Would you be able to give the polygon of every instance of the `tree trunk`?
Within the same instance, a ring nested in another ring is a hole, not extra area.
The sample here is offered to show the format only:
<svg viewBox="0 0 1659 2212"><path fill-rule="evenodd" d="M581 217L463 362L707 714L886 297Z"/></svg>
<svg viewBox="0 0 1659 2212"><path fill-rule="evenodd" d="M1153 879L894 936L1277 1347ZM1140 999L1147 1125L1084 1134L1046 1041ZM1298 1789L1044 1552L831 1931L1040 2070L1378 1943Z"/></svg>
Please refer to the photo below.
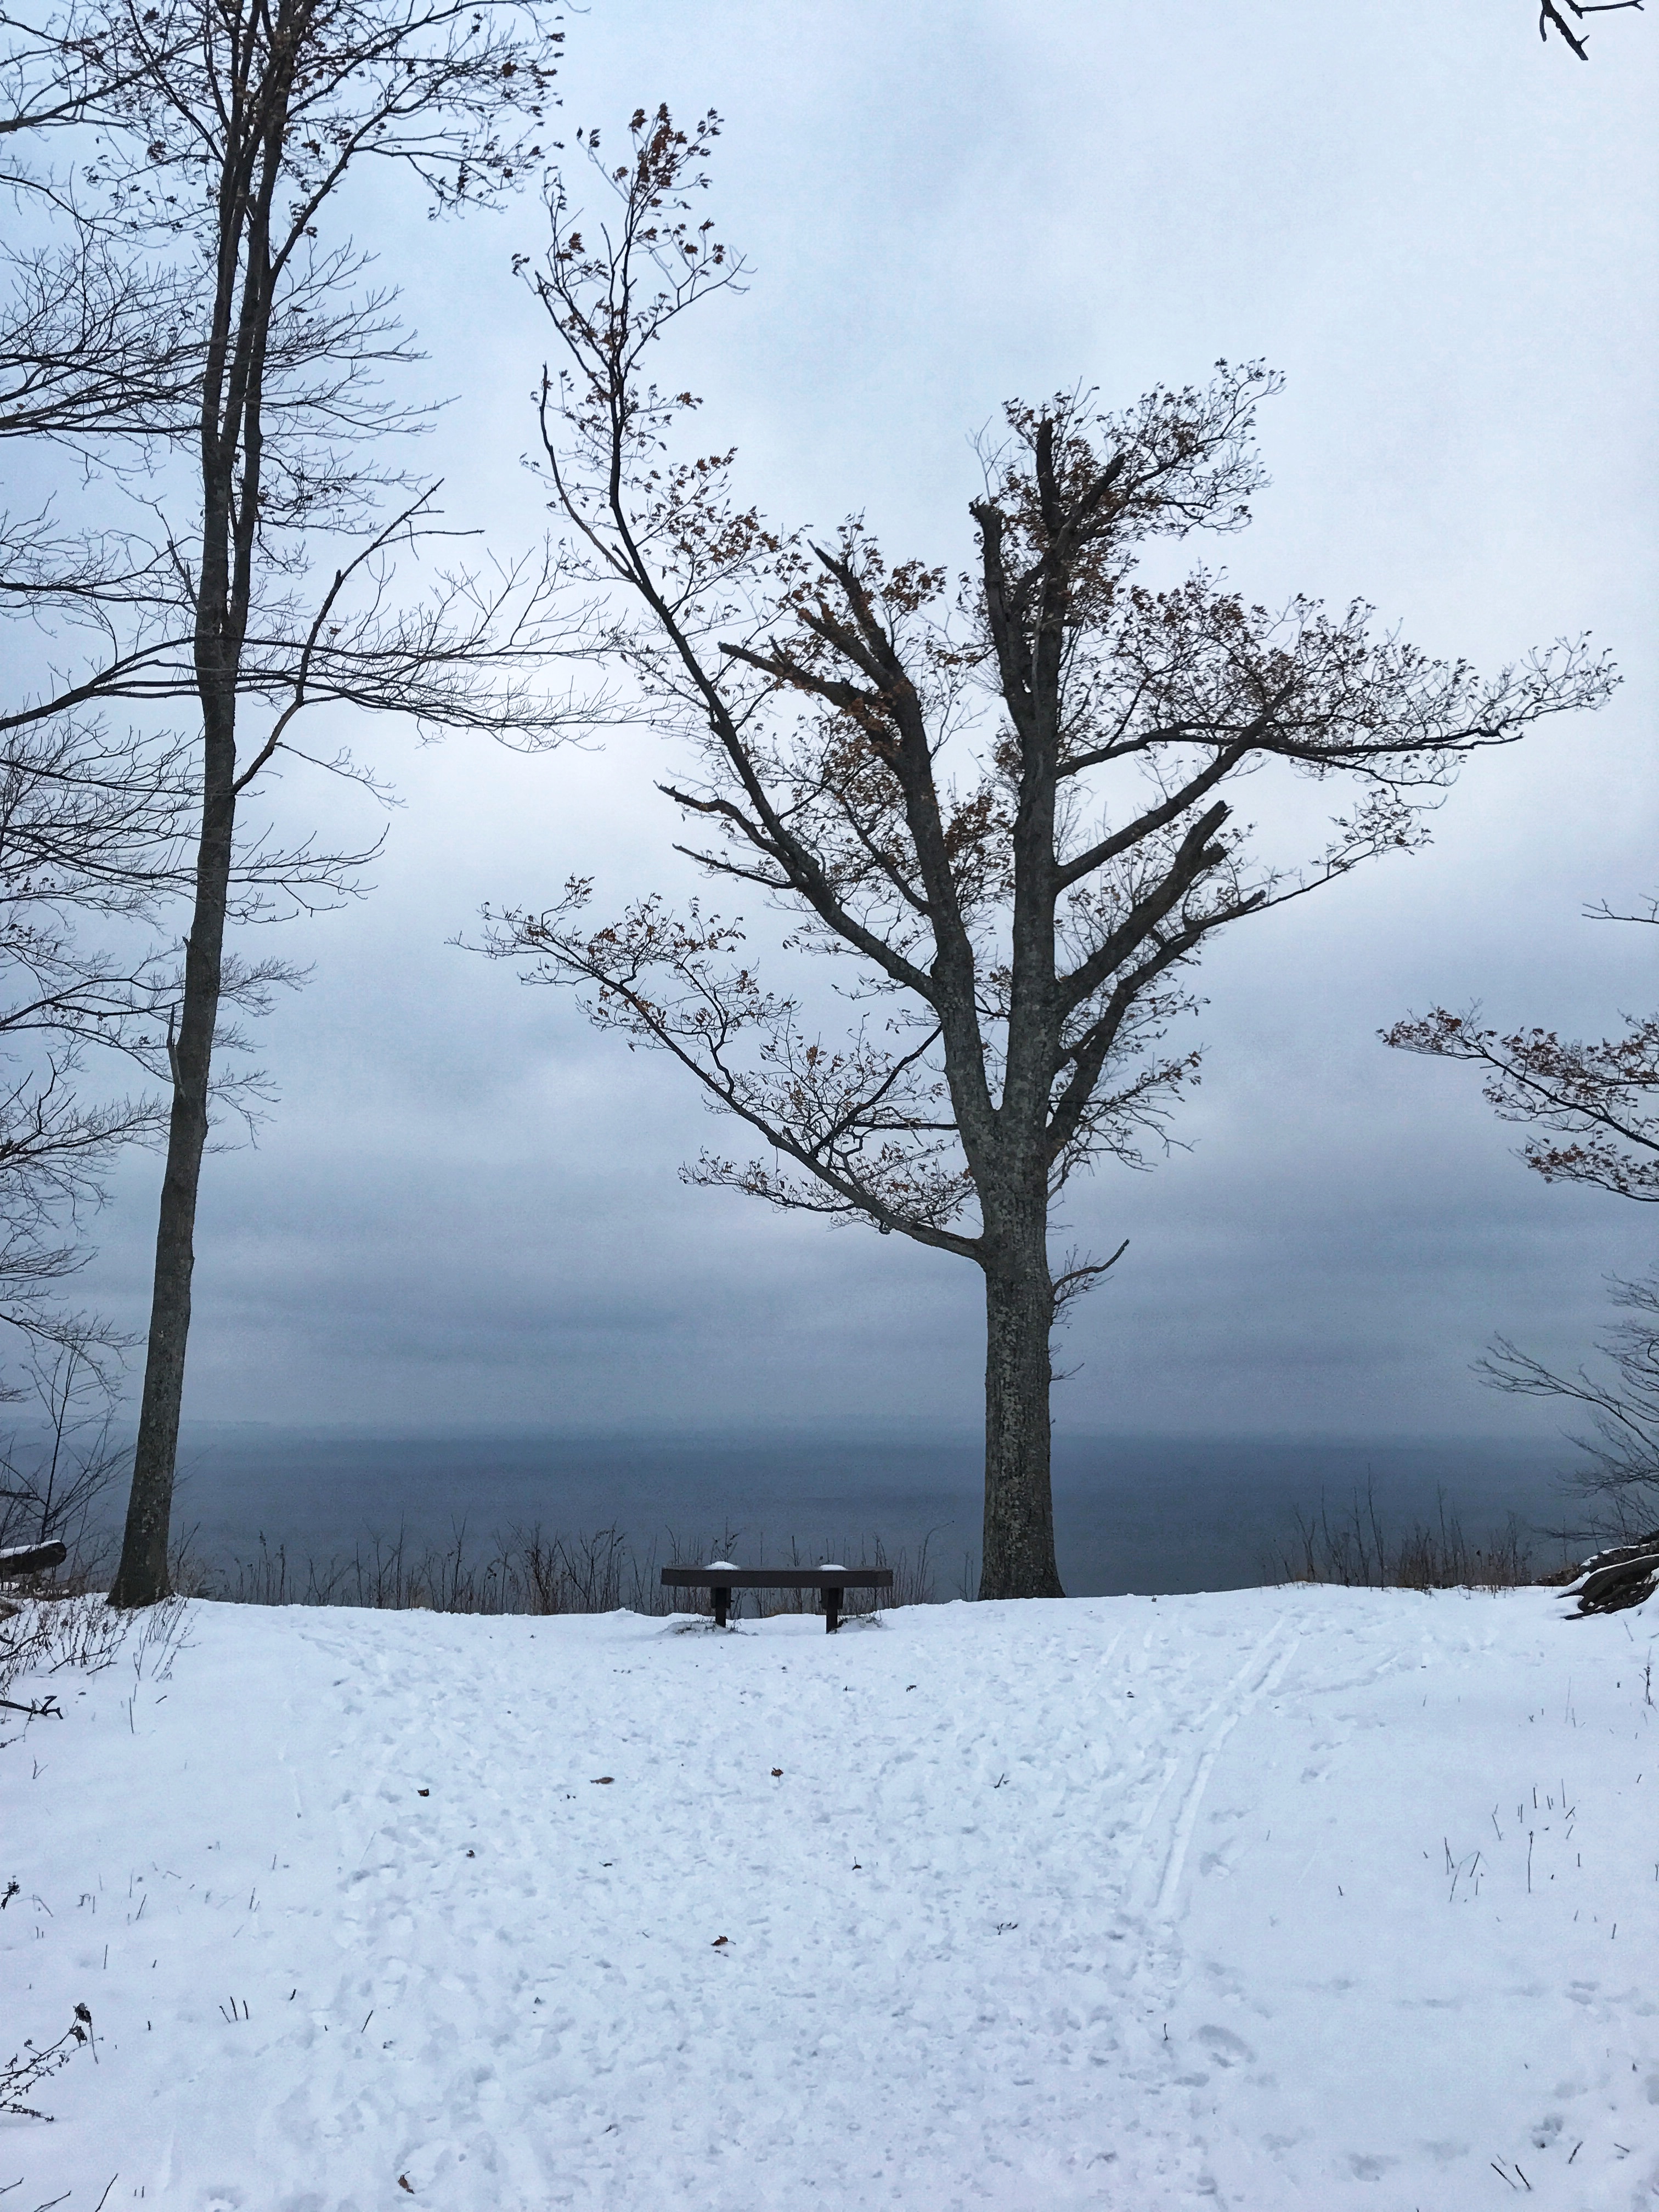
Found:
<svg viewBox="0 0 1659 2212"><path fill-rule="evenodd" d="M1050 1465L1050 1337L1054 1317L1054 1296L1046 1254L1046 1235L1020 1240L1024 1249L987 1268L986 1466L981 1599L1063 1597L1054 1553Z"/></svg>
<svg viewBox="0 0 1659 2212"><path fill-rule="evenodd" d="M134 1468L120 1562L108 1601L118 1607L137 1607L158 1603L170 1594L168 1558L171 1510L191 1311L194 1230L201 1166L207 1132L211 1055L220 994L234 817L234 697L212 707L205 717L205 790L191 930L186 944L184 991L177 1041L173 1049L173 1096L158 1228L151 1316Z"/></svg>

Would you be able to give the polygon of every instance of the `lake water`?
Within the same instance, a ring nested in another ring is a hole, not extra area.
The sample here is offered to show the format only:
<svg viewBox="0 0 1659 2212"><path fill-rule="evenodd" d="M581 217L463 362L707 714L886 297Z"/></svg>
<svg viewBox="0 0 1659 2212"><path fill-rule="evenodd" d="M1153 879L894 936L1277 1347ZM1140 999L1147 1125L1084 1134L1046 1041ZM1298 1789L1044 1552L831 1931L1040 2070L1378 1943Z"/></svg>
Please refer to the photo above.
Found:
<svg viewBox="0 0 1659 2212"><path fill-rule="evenodd" d="M193 1531L196 1553L216 1565L252 1555L260 1538L319 1560L400 1530L416 1549L447 1540L460 1523L479 1541L516 1525L570 1534L616 1525L641 1549L680 1536L697 1557L702 1540L726 1540L739 1563L777 1559L795 1538L811 1557L852 1558L873 1536L893 1555L928 1536L939 1595L953 1595L980 1543L981 1443L973 1434L395 1437L203 1424L185 1431L175 1527ZM1376 1443L1069 1436L1054 1442L1054 1489L1059 1566L1070 1595L1237 1588L1277 1578L1282 1557L1295 1547L1297 1514L1346 1515L1369 1483L1389 1535L1437 1516L1442 1492L1472 1543L1501 1529L1510 1511L1540 1530L1571 1516L1552 1480L1566 1452L1468 1441ZM1554 1564L1560 1547L1539 1540L1538 1564Z"/></svg>

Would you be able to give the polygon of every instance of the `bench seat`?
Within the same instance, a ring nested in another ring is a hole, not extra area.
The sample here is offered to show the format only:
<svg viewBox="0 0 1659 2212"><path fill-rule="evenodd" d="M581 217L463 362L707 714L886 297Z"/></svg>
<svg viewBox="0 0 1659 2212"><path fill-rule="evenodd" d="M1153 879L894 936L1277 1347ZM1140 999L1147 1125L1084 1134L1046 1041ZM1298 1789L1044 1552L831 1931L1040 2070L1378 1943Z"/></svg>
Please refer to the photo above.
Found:
<svg viewBox="0 0 1659 2212"><path fill-rule="evenodd" d="M720 1562L703 1566L688 1565L667 1566L661 1569L661 1583L664 1588L708 1589L713 1598L717 1626L726 1628L733 1589L816 1589L823 1592L827 1634L836 1632L840 1626L841 1599L847 1588L891 1589L894 1571L889 1567L845 1567L831 1564L814 1569L740 1569Z"/></svg>

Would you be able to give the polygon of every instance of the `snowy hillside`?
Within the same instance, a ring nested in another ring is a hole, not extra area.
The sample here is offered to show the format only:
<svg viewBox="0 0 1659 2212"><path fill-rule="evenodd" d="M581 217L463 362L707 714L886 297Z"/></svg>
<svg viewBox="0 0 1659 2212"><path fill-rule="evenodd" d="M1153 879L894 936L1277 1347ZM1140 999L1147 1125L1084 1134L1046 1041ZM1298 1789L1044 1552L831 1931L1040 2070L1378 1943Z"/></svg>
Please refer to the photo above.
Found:
<svg viewBox="0 0 1659 2212"><path fill-rule="evenodd" d="M640 1619L492 1620L195 1606L169 1678L131 1666L56 1680L67 1717L34 1722L0 1754L0 1874L21 1884L0 1918L0 2058L90 2007L98 2043L39 2093L56 2123L0 2119L0 2204L343 2212L411 2203L462 2212L554 2208L1182 2207L1443 2212L1517 2202L1591 2212L1659 2203L1659 1739L1644 1672L1659 1620L1640 1613L1563 1622L1552 1596L1293 1591L908 1610L830 1638L808 1618L715 1632Z"/></svg>

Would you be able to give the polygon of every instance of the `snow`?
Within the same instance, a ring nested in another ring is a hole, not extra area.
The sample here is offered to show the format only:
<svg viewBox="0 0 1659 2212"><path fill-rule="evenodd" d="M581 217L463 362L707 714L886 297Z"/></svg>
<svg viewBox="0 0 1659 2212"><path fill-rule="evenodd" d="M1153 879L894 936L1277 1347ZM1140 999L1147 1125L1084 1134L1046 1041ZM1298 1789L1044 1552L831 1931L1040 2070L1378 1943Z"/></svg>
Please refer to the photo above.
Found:
<svg viewBox="0 0 1659 2212"><path fill-rule="evenodd" d="M1414 1595L1303 1589L904 1610L827 1637L811 1615L717 1631L629 1615L534 1620L191 1605L176 1660L54 1678L67 1717L33 1722L0 1753L0 1871L22 1885L0 1920L5 2047L57 2034L84 1999L99 2040L41 2094L56 2123L0 2120L8 2206L152 2203L202 2212L357 2212L410 2202L465 2212L574 2207L1190 2207L1437 2212L1516 2201L1589 2212L1659 2203L1659 1739L1644 1675L1657 1623L1645 1613L1565 1621L1550 1593Z"/></svg>

